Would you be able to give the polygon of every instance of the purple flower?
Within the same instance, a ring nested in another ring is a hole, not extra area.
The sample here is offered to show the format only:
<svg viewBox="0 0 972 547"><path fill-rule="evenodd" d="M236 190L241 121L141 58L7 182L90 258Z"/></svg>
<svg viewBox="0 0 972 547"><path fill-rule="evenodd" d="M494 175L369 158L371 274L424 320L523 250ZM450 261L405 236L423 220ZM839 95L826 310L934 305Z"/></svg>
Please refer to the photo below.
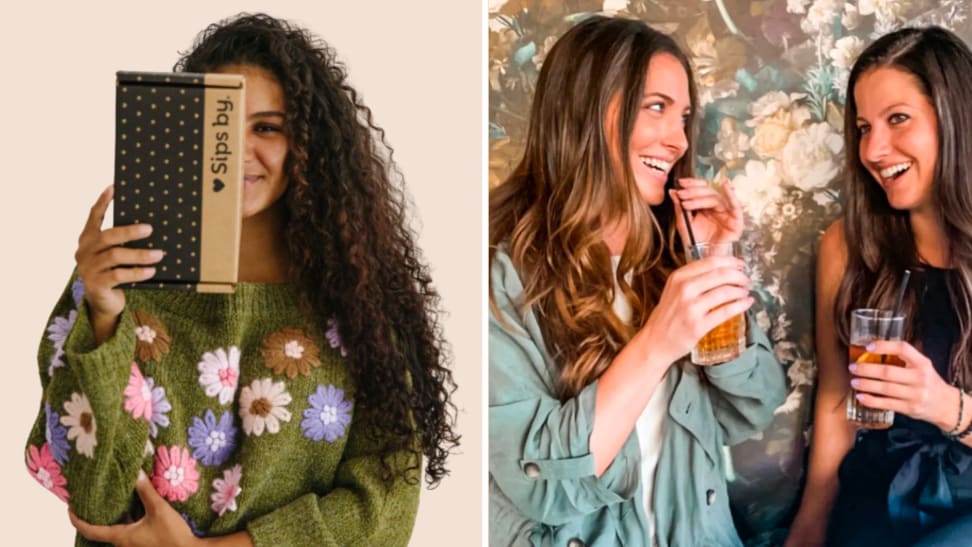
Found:
<svg viewBox="0 0 972 547"><path fill-rule="evenodd" d="M325 386L319 385L314 393L308 396L308 400L311 406L303 411L304 418L300 424L304 435L313 441L319 441L324 438L329 444L344 436L346 428L351 420L352 402L344 399L344 391L331 385Z"/></svg>
<svg viewBox="0 0 972 547"><path fill-rule="evenodd" d="M49 448L54 459L57 463L62 465L68 460L68 456L70 449L70 445L67 439L67 429L60 423L59 414L53 411L49 403L45 403L46 422L45 435Z"/></svg>
<svg viewBox="0 0 972 547"><path fill-rule="evenodd" d="M340 348L340 353L343 358L347 355L347 348L343 345L338 328L338 321L332 318L327 321L328 328L325 334L330 347L336 349Z"/></svg>
<svg viewBox="0 0 972 547"><path fill-rule="evenodd" d="M83 281L79 278L72 283L71 290L72 296L76 306L80 306L80 304L84 294L84 288Z"/></svg>
<svg viewBox="0 0 972 547"><path fill-rule="evenodd" d="M211 409L207 409L203 419L192 417L192 424L188 429L189 440L188 444L194 448L193 457L200 461L204 466L218 466L223 464L233 452L236 446L237 429L234 427L232 414L228 411L224 411L217 423L214 413Z"/></svg>
<svg viewBox="0 0 972 547"><path fill-rule="evenodd" d="M168 427L170 423L168 416L165 413L173 409L166 397L164 388L160 386L154 386L154 380L151 378L145 378L145 389L150 393L152 410L149 420L150 424L150 433L153 438L157 436L158 432L158 426Z"/></svg>

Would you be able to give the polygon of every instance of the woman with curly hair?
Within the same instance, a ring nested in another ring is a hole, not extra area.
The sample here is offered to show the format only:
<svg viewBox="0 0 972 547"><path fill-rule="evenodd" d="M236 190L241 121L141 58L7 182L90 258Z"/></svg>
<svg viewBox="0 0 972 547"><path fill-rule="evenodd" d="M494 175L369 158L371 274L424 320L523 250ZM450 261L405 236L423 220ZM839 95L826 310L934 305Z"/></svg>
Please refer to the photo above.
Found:
<svg viewBox="0 0 972 547"><path fill-rule="evenodd" d="M676 225L684 209L698 241L736 241L743 230L742 210L728 184L715 189L692 177L693 137L697 105L689 61L673 40L638 21L592 16L560 37L544 61L535 92L524 154L511 177L490 194L491 311L489 337L490 545L646 546L741 546L730 514L723 468L722 445L739 443L766 426L784 395L783 375L764 334L749 320L747 348L738 358L717 366L697 367L685 358L704 334L753 305L741 260L728 256L714 256L687 263L681 252L687 233Z"/></svg>
<svg viewBox="0 0 972 547"><path fill-rule="evenodd" d="M246 79L242 229L238 286L232 295L120 289L117 285L152 278L163 251L118 246L147 237L152 228L144 223L99 229L113 192L110 187L96 201L79 239L76 275L57 304L39 354L44 403L28 441L27 466L34 477L68 503L80 545L104 541L118 545L406 545L416 516L424 455L426 481L434 486L446 475L446 457L458 441L450 396L454 387L438 319L438 298L409 228L392 153L331 48L305 30L265 15L242 15L208 27L175 68L181 72L242 74Z"/></svg>

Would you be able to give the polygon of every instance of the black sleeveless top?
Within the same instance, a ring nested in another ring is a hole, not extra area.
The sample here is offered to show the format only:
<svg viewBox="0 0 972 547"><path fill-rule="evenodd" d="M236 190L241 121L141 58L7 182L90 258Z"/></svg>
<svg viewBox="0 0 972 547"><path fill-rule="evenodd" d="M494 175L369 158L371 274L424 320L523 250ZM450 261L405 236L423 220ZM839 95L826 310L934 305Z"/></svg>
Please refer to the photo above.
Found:
<svg viewBox="0 0 972 547"><path fill-rule="evenodd" d="M903 544L909 544L929 531L961 514L972 512L972 450L957 441L949 440L942 431L932 424L897 413L892 427L886 430L859 431L854 446L842 462L839 473L840 487L836 509L842 505L856 515L856 526L863 524L861 517L867 513L875 525L883 521ZM914 282L922 284L915 326L915 338L920 341L919 350L929 358L940 375L949 382L949 360L952 348L959 336L958 322L947 287L947 279L951 271L926 266L916 274ZM965 410L967 416L972 410L967 403Z"/></svg>

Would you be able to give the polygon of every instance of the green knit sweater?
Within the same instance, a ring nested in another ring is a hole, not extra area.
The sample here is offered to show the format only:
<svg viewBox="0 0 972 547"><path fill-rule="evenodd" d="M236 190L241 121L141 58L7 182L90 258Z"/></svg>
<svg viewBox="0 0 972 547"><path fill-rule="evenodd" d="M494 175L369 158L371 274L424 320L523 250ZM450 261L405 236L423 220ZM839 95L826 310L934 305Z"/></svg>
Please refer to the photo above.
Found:
<svg viewBox="0 0 972 547"><path fill-rule="evenodd" d="M43 401L25 453L29 472L83 519L96 524L110 524L140 517L141 507L133 487L141 467L157 489L188 522L197 535L217 536L248 529L256 546L406 545L414 523L420 486L418 482L398 479L388 487L381 479L380 448L367 433L369 425L354 412L354 390L343 356L345 352L334 320L317 325L299 309L296 293L290 285L241 283L231 296L170 291L126 290L126 306L113 337L96 348L78 279L72 279L52 314L38 352ZM409 465L415 458L404 453L392 460L393 466ZM78 535L77 545L91 545Z"/></svg>

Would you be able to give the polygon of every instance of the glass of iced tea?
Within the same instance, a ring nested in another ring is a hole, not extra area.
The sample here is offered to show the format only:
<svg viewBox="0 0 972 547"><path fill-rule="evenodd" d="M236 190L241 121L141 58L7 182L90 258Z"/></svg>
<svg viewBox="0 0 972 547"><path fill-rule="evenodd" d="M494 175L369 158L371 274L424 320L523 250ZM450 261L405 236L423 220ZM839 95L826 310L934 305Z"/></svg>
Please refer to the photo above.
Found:
<svg viewBox="0 0 972 547"><path fill-rule="evenodd" d="M739 314L725 321L711 330L702 337L691 352L691 359L694 364L701 365L715 365L727 362L736 358L744 351L746 343L746 319L745 314ZM740 248L737 242L710 242L691 245L687 252L687 260L691 261L710 256L731 256L740 257Z"/></svg>
<svg viewBox="0 0 972 547"><path fill-rule="evenodd" d="M865 347L871 342L877 340L900 340L903 332L904 316L893 316L891 310L865 309L852 310L849 355L849 362L868 363L876 363L897 366L905 365L897 356L866 352ZM847 400L846 411L846 419L862 429L888 429L894 421L894 411L874 409L861 405L856 398L857 391L852 388Z"/></svg>

